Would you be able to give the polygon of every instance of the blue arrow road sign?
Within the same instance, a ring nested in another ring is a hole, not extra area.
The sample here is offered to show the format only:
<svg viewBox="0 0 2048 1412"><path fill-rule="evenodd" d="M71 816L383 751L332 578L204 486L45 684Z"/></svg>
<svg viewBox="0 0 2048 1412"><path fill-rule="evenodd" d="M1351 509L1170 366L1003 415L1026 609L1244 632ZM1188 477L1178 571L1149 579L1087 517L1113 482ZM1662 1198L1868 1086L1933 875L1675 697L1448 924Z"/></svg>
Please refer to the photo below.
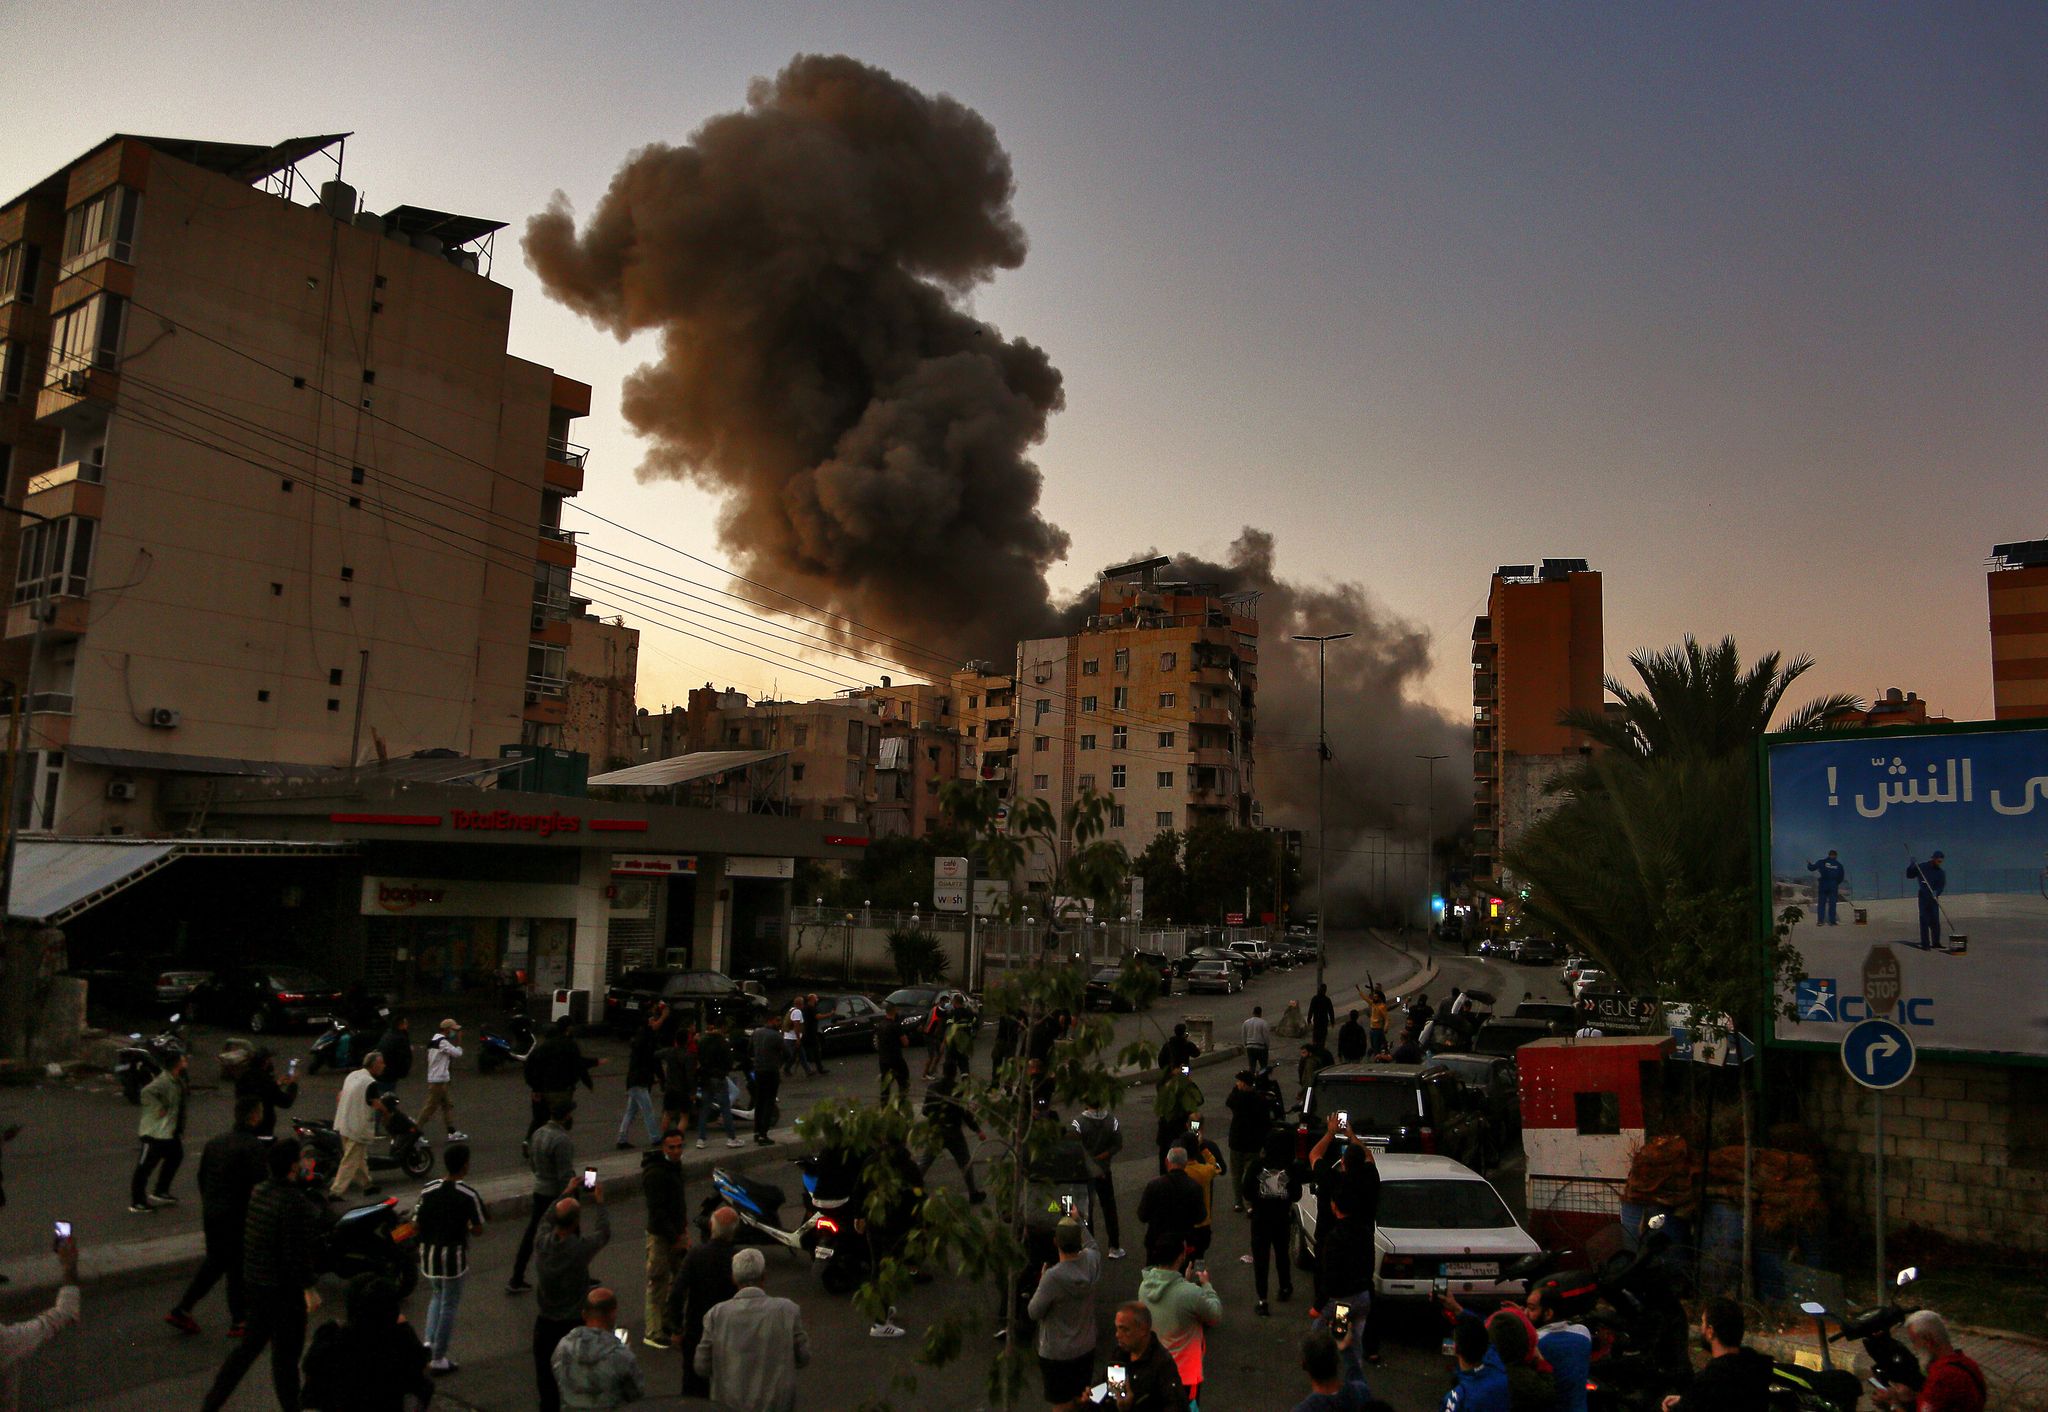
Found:
<svg viewBox="0 0 2048 1412"><path fill-rule="evenodd" d="M1846 1035L1842 1044L1842 1059L1847 1070L1858 1083L1873 1090L1889 1090L1901 1084L1912 1074L1916 1058L1912 1040L1902 1027L1888 1020L1872 1018L1858 1023Z"/></svg>

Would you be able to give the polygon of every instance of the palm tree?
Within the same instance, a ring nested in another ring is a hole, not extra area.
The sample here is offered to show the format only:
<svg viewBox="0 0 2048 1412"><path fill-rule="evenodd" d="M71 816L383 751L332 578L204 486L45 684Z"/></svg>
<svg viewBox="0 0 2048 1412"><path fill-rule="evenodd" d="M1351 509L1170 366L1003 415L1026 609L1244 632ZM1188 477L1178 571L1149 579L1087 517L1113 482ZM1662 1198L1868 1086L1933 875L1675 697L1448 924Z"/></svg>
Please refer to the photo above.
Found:
<svg viewBox="0 0 2048 1412"><path fill-rule="evenodd" d="M1638 651L1629 658L1644 687L1639 691L1614 678L1606 678L1605 689L1621 704L1618 712L1567 711L1561 723L1584 732L1597 745L1638 760L1684 756L1711 758L1749 751L1770 726L1792 684L1815 664L1805 653L1786 662L1773 651L1745 670L1732 635L1707 648L1689 634L1680 646L1656 652ZM1861 710L1863 703L1852 695L1836 694L1813 699L1794 709L1777 729L1788 733L1819 729L1836 713Z"/></svg>

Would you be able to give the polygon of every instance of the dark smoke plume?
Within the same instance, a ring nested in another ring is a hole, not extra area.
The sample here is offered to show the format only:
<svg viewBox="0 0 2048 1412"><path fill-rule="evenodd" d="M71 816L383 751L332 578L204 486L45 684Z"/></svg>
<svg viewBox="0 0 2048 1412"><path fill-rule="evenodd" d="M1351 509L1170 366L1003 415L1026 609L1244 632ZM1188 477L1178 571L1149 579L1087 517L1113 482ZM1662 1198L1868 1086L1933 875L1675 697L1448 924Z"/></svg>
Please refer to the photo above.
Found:
<svg viewBox="0 0 2048 1412"><path fill-rule="evenodd" d="M1221 564L1179 554L1164 573L1177 580L1216 584L1225 592L1257 590L1259 668L1255 752L1257 788L1267 823L1308 831L1305 876L1314 877L1316 806L1317 670L1314 644L1293 642L1294 634L1353 633L1326 648L1327 728L1332 755L1327 782L1331 916L1352 919L1363 901L1384 894L1420 906L1428 766L1416 756L1445 755L1435 766L1434 833L1442 841L1470 831L1470 726L1411 696L1430 668L1430 638L1425 629L1394 617L1356 581L1315 588L1281 577L1276 570L1276 539L1271 533L1246 526ZM1405 860L1373 856L1376 848L1405 846L1411 855ZM1391 831L1392 845L1382 845L1374 831Z"/></svg>
<svg viewBox="0 0 2048 1412"><path fill-rule="evenodd" d="M690 480L724 497L720 541L744 573L882 630L955 655L1000 657L1049 617L1045 570L1065 554L1069 537L1038 513L1041 475L1027 454L1064 400L1060 374L1042 350L974 318L959 302L971 288L1023 262L1027 242L1010 209L1014 186L1009 158L984 118L950 97L926 95L881 70L842 56L800 56L775 78L752 83L746 109L710 118L683 146L650 145L628 159L580 233L562 194L527 226L523 249L551 296L621 337L656 329L662 356L627 379L622 409L629 424L653 445L638 475Z"/></svg>

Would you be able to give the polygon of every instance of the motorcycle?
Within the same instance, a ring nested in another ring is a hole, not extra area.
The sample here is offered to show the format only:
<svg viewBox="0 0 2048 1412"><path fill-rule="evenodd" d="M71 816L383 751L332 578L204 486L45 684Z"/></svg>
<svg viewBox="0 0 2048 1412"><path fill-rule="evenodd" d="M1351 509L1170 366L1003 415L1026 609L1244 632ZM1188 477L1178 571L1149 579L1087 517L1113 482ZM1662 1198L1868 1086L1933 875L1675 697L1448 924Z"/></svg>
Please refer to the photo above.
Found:
<svg viewBox="0 0 2048 1412"><path fill-rule="evenodd" d="M815 1158L806 1156L796 1162L801 1171L808 1217L794 1228L783 1228L781 1210L786 1198L780 1186L761 1180L750 1181L722 1168L713 1168L712 1179L715 1194L702 1199L698 1219L699 1232L708 1239L710 1214L721 1205L730 1205L740 1217L740 1228L735 1239L744 1244L777 1245L806 1258L815 1253L823 1236L837 1234L840 1223L814 1208L811 1198L815 1187Z"/></svg>
<svg viewBox="0 0 2048 1412"><path fill-rule="evenodd" d="M1844 1320L1837 1332L1829 1336L1826 1325L1830 1312L1822 1302L1803 1300L1799 1308L1814 1320L1822 1367L1819 1372L1780 1364L1780 1371L1826 1400L1831 1412L1855 1412L1862 1388L1854 1373L1835 1365L1831 1345L1853 1339L1861 1341L1872 1366L1872 1383L1883 1388L1902 1387L1917 1395L1925 1375L1914 1352L1894 1335L1894 1331L1904 1323L1909 1311L1896 1301ZM1896 1274L1895 1287L1902 1291L1918 1278L1917 1267L1907 1267Z"/></svg>
<svg viewBox="0 0 2048 1412"><path fill-rule="evenodd" d="M521 1008L509 1009L504 1034L486 1025L482 1031L482 1042L478 1057L479 1072L489 1073L507 1064L523 1064L536 1043L536 1035L528 1017Z"/></svg>
<svg viewBox="0 0 2048 1412"><path fill-rule="evenodd" d="M419 1277L416 1227L397 1212L397 1197L386 1197L382 1201L348 1210L322 1229L314 1246L315 1271L332 1274L344 1281L366 1272L395 1282L401 1298L410 1295Z"/></svg>
<svg viewBox="0 0 2048 1412"><path fill-rule="evenodd" d="M351 1027L338 1015L330 1020L327 1028L314 1040L306 1067L307 1074L317 1073L326 1066L342 1072L359 1066L363 1058L376 1043L380 1035L362 1027ZM387 1024L391 1012L386 1008L378 1010L378 1024Z"/></svg>
<svg viewBox="0 0 2048 1412"><path fill-rule="evenodd" d="M372 1150L367 1161L372 1172L396 1169L417 1180L433 1168L434 1158L431 1144L415 1122L399 1107L394 1093L385 1095L390 1110L384 1120L383 1150ZM332 1123L320 1119L293 1117L294 1133L315 1155L314 1181L324 1185L332 1182L342 1154L343 1140Z"/></svg>
<svg viewBox="0 0 2048 1412"><path fill-rule="evenodd" d="M166 1030L146 1040L139 1032L129 1035L130 1043L116 1052L114 1071L124 1096L130 1104L139 1104L141 1090L163 1071L172 1056L186 1052L186 1038L180 1014L170 1015Z"/></svg>

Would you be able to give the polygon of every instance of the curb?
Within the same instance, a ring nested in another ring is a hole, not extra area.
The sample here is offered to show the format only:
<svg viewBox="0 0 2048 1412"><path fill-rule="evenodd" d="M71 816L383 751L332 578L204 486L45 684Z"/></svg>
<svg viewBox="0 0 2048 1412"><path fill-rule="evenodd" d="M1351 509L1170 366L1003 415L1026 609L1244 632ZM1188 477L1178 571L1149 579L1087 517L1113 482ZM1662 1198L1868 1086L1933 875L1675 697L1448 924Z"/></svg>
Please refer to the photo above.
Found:
<svg viewBox="0 0 2048 1412"><path fill-rule="evenodd" d="M80 1250L80 1287L111 1291L146 1285L191 1272L204 1256L204 1234L192 1231L163 1237L117 1242ZM747 1171L790 1160L807 1149L800 1135L790 1127L772 1129L777 1145L763 1148L746 1139L740 1149L687 1149L682 1163L686 1177L708 1185L710 1170ZM524 1173L514 1173L474 1182L491 1222L521 1222L530 1214L531 1182ZM609 1198L634 1196L641 1190L641 1164L647 1148L628 1151L609 1149L583 1163L596 1169ZM54 1259L46 1255L0 1263L10 1301L24 1296L53 1295L59 1286ZM1221 1046L1194 1059L1192 1067L1205 1068L1227 1063L1243 1055L1242 1045ZM1121 1075L1128 1090L1150 1082L1152 1070L1132 1070ZM388 1183L384 1196L397 1195L403 1207L419 1188Z"/></svg>

